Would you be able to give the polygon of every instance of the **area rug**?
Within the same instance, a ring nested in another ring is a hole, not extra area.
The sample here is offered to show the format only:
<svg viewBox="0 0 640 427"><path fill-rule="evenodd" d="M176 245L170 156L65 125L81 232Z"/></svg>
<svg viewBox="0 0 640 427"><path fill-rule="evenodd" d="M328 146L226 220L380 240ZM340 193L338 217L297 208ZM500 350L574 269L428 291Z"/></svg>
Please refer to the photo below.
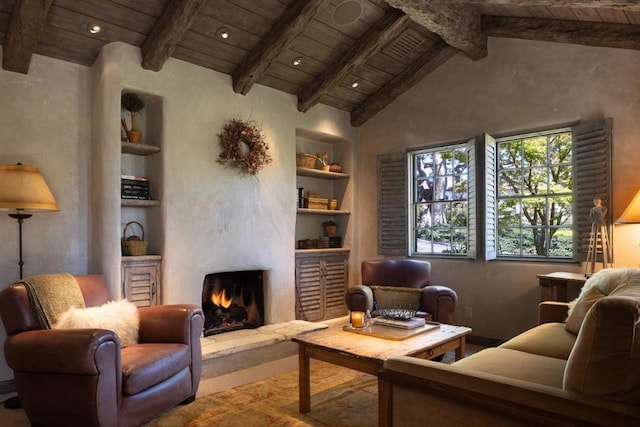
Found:
<svg viewBox="0 0 640 427"><path fill-rule="evenodd" d="M323 362L316 362L311 365L311 412L302 415L298 411L298 371L296 370L199 398L189 405L176 407L148 423L145 427L169 427L186 426L191 427L214 426L329 426L333 427L348 426L377 426L377 377Z"/></svg>

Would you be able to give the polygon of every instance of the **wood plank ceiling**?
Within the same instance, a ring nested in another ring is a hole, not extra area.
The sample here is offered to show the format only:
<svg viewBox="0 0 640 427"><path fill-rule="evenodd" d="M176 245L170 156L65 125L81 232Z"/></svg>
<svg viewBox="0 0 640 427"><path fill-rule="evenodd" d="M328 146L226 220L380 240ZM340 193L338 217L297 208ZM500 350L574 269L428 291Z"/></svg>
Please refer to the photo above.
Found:
<svg viewBox="0 0 640 427"><path fill-rule="evenodd" d="M158 72L170 56L232 76L234 92L246 95L256 82L298 96L298 110L305 112L320 102L350 112L352 124L358 127L459 51L476 61L487 56L487 37L507 37L640 50L640 1L588 0L294 0L0 0L0 40L3 46L2 67L6 70L27 74L32 53L90 66L106 43L119 41L140 47L142 55L141 67ZM96 24L102 29L93 35L89 29Z"/></svg>

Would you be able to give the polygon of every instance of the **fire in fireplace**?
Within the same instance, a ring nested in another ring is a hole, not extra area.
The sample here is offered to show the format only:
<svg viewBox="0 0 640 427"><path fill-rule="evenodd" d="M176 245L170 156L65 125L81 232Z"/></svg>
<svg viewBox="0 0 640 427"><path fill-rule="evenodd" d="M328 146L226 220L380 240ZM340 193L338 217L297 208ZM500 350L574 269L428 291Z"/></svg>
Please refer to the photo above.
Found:
<svg viewBox="0 0 640 427"><path fill-rule="evenodd" d="M204 336L207 336L240 329L256 328L264 324L264 309L263 272L259 270L213 273L205 276L202 293L202 307L205 315L204 330Z"/></svg>

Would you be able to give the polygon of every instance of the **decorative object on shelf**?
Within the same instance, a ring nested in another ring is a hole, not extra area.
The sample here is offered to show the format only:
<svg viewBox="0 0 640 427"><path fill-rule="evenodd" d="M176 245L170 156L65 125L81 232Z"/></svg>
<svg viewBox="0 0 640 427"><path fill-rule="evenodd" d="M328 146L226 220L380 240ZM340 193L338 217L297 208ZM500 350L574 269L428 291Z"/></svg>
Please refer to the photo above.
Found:
<svg viewBox="0 0 640 427"><path fill-rule="evenodd" d="M326 236L331 237L335 235L337 227L337 224L332 220L327 220L329 221L324 221L322 224L324 228Z"/></svg>
<svg viewBox="0 0 640 427"><path fill-rule="evenodd" d="M131 118L131 128L127 129L125 118L122 118L122 124L130 143L139 143L142 137L142 133L138 130L136 128L135 118L137 113L146 105L140 96L134 93L126 92L121 95L121 107L129 111Z"/></svg>
<svg viewBox="0 0 640 427"><path fill-rule="evenodd" d="M304 188L302 187L298 187L297 190L297 208L303 208L304 206Z"/></svg>
<svg viewBox="0 0 640 427"><path fill-rule="evenodd" d="M224 126L222 131L218 136L223 150L220 154L217 162L224 165L228 163L232 167L239 169L242 175L254 175L266 165L272 162L272 158L267 152L269 147L265 137L259 129L254 124L237 119L232 119Z"/></svg>
<svg viewBox="0 0 640 427"><path fill-rule="evenodd" d="M146 254L148 242L144 240L145 236L144 231L142 224L136 221L129 221L125 226L123 230L122 245L122 251L123 255L128 256L140 256ZM129 227L134 224L140 227L141 232L141 236L133 234L127 237L127 231Z"/></svg>
<svg viewBox="0 0 640 427"><path fill-rule="evenodd" d="M321 154L323 155L317 154L316 155L317 162L320 164L320 169L325 171L329 171L330 170L330 166L328 160L328 154L326 151Z"/></svg>
<svg viewBox="0 0 640 427"><path fill-rule="evenodd" d="M316 156L316 155L301 153L296 153L296 166L299 167L310 169L314 169L317 157Z"/></svg>
<svg viewBox="0 0 640 427"><path fill-rule="evenodd" d="M303 208L322 210L327 210L328 206L329 199L325 198L319 197L319 195L309 195L303 198Z"/></svg>
<svg viewBox="0 0 640 427"><path fill-rule="evenodd" d="M330 199L328 205L328 209L331 210L336 210L338 205L338 200L336 199Z"/></svg>
<svg viewBox="0 0 640 427"><path fill-rule="evenodd" d="M331 163L329 170L329 171L337 173L341 173L342 171L342 167L340 164L336 163Z"/></svg>
<svg viewBox="0 0 640 427"><path fill-rule="evenodd" d="M26 166L18 163L15 165L4 165L0 166L0 210L6 210L15 211L15 213L9 213L10 217L18 220L19 230L19 263L20 279L23 279L22 230L22 224L24 220L33 216L25 211L59 211L59 208L45 180L36 167Z"/></svg>

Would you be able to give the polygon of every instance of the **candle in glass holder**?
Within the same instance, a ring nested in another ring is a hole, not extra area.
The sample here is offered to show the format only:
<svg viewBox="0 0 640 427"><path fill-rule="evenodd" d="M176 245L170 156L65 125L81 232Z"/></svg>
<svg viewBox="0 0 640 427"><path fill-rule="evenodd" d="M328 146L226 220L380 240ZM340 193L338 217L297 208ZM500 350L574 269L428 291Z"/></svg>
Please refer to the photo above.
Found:
<svg viewBox="0 0 640 427"><path fill-rule="evenodd" d="M354 311L352 312L351 313L351 322L353 327L358 328L362 328L364 325L364 318L365 312Z"/></svg>

